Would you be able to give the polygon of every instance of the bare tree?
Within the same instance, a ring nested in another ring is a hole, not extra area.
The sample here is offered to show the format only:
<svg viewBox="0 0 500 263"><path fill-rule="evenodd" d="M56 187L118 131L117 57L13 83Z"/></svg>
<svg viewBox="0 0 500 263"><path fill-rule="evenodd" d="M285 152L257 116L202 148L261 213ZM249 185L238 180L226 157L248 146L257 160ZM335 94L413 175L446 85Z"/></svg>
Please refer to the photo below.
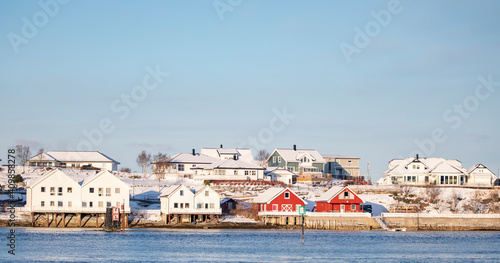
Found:
<svg viewBox="0 0 500 263"><path fill-rule="evenodd" d="M152 172L156 177L158 180L158 186L160 192L160 187L161 179L163 179L165 175L167 169L170 165L170 157L169 157L165 154L159 153L153 157L154 162L153 163L153 167Z"/></svg>
<svg viewBox="0 0 500 263"><path fill-rule="evenodd" d="M31 155L30 148L29 146L16 145L16 154L20 165L21 164L23 167L23 173L25 173L25 165L28 160L30 155Z"/></svg>
<svg viewBox="0 0 500 263"><path fill-rule="evenodd" d="M142 168L144 175L144 179L146 176L148 168L151 164L151 154L148 154L143 150L138 156L136 160L137 164L142 167Z"/></svg>
<svg viewBox="0 0 500 263"><path fill-rule="evenodd" d="M265 161L269 158L270 154L267 150L263 149L260 149L256 157L256 160L259 161L260 166L265 167Z"/></svg>

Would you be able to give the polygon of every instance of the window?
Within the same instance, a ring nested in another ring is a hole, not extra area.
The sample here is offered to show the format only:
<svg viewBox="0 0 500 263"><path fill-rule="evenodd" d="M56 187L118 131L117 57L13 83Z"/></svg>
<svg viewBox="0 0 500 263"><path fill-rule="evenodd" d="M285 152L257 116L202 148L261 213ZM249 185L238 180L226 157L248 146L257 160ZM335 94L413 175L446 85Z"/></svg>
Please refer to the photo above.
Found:
<svg viewBox="0 0 500 263"><path fill-rule="evenodd" d="M94 188L89 188L89 193L94 193Z"/></svg>
<svg viewBox="0 0 500 263"><path fill-rule="evenodd" d="M180 196L184 196L184 190L180 190Z"/></svg>
<svg viewBox="0 0 500 263"><path fill-rule="evenodd" d="M61 196L62 196L63 187L62 189L62 187L58 187L58 195Z"/></svg>
<svg viewBox="0 0 500 263"><path fill-rule="evenodd" d="M89 207L93 207L93 202L89 202Z"/></svg>
<svg viewBox="0 0 500 263"><path fill-rule="evenodd" d="M244 175L249 175L249 171L246 170L244 173Z"/></svg>
<svg viewBox="0 0 500 263"><path fill-rule="evenodd" d="M185 208L188 209L189 209L189 203L185 203Z"/></svg>
<svg viewBox="0 0 500 263"><path fill-rule="evenodd" d="M252 175L256 175L256 171L252 171Z"/></svg>
<svg viewBox="0 0 500 263"><path fill-rule="evenodd" d="M282 156L278 156L278 163L281 163L282 158L280 157Z"/></svg>
<svg viewBox="0 0 500 263"><path fill-rule="evenodd" d="M184 171L184 164L178 164L178 171Z"/></svg>
<svg viewBox="0 0 500 263"><path fill-rule="evenodd" d="M289 192L285 192L284 194L284 198L287 199L291 198L290 197L290 193Z"/></svg>
<svg viewBox="0 0 500 263"><path fill-rule="evenodd" d="M103 207L103 201L99 201L98 203L98 207Z"/></svg>
<svg viewBox="0 0 500 263"><path fill-rule="evenodd" d="M174 203L174 208L178 208L178 203Z"/></svg>
<svg viewBox="0 0 500 263"><path fill-rule="evenodd" d="M72 207L72 201L68 201L68 207Z"/></svg>
<svg viewBox="0 0 500 263"><path fill-rule="evenodd" d="M41 201L41 207L44 207L45 206L45 202L43 201Z"/></svg>
<svg viewBox="0 0 500 263"><path fill-rule="evenodd" d="M111 196L111 188L106 188L106 196Z"/></svg>
<svg viewBox="0 0 500 263"><path fill-rule="evenodd" d="M112 207L112 203L111 202L107 202L106 207Z"/></svg>
<svg viewBox="0 0 500 263"><path fill-rule="evenodd" d="M180 203L180 207L181 209L184 208L184 203Z"/></svg>
<svg viewBox="0 0 500 263"><path fill-rule="evenodd" d="M197 206L198 209L201 209L202 207L202 203L198 203Z"/></svg>
<svg viewBox="0 0 500 263"><path fill-rule="evenodd" d="M50 187L50 195L55 195L55 187Z"/></svg>
<svg viewBox="0 0 500 263"><path fill-rule="evenodd" d="M273 204L272 206L272 210L275 211L279 210L278 209L278 205L277 204Z"/></svg>
<svg viewBox="0 0 500 263"><path fill-rule="evenodd" d="M344 193L344 199L351 199L349 197L349 193L350 192L346 191Z"/></svg>
<svg viewBox="0 0 500 263"><path fill-rule="evenodd" d="M41 187L41 192L45 192L45 187Z"/></svg>
<svg viewBox="0 0 500 263"><path fill-rule="evenodd" d="M63 202L62 201L58 201L58 207L62 207L63 206Z"/></svg>
<svg viewBox="0 0 500 263"><path fill-rule="evenodd" d="M205 209L208 209L208 205L210 204L206 203L205 204Z"/></svg>
<svg viewBox="0 0 500 263"><path fill-rule="evenodd" d="M82 207L87 207L87 203L86 202L82 202Z"/></svg>
<svg viewBox="0 0 500 263"><path fill-rule="evenodd" d="M50 205L51 207L55 206L55 202L54 201L50 201Z"/></svg>
<svg viewBox="0 0 500 263"><path fill-rule="evenodd" d="M205 196L209 196L209 191L207 191L209 190L205 191Z"/></svg>
<svg viewBox="0 0 500 263"><path fill-rule="evenodd" d="M238 175L238 171L236 170L234 170L234 175Z"/></svg>
<svg viewBox="0 0 500 263"><path fill-rule="evenodd" d="M72 193L72 187L68 187L67 189L67 193Z"/></svg>
<svg viewBox="0 0 500 263"><path fill-rule="evenodd" d="M356 211L356 204L352 204L351 209L351 211Z"/></svg>
<svg viewBox="0 0 500 263"><path fill-rule="evenodd" d="M98 196L102 196L103 194L103 188L98 188Z"/></svg>
<svg viewBox="0 0 500 263"><path fill-rule="evenodd" d="M276 156L273 156L272 161L274 163L276 163Z"/></svg>
<svg viewBox="0 0 500 263"><path fill-rule="evenodd" d="M213 209L215 208L215 204L214 203L210 203L210 208Z"/></svg>
<svg viewBox="0 0 500 263"><path fill-rule="evenodd" d="M120 188L115 188L115 194L119 194L120 192Z"/></svg>

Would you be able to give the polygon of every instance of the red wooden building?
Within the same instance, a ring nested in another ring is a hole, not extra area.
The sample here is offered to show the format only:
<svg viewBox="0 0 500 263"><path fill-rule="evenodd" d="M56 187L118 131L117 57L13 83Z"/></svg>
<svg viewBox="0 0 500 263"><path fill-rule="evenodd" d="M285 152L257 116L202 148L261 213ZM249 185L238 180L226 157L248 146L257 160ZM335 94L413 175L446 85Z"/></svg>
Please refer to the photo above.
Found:
<svg viewBox="0 0 500 263"><path fill-rule="evenodd" d="M338 212L342 213L347 212L362 212L362 205L364 202L357 194L348 187L335 186L330 189L321 195L316 202L316 212Z"/></svg>
<svg viewBox="0 0 500 263"><path fill-rule="evenodd" d="M258 205L258 212L294 212L298 213L298 206L304 206L308 203L301 198L291 190L288 188L270 188L253 200L253 204Z"/></svg>

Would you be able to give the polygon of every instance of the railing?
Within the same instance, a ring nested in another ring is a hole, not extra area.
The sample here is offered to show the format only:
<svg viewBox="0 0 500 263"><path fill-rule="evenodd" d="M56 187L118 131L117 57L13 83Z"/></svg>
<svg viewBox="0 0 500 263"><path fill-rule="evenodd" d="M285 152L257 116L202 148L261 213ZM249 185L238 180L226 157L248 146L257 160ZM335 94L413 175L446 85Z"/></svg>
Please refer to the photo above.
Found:
<svg viewBox="0 0 500 263"><path fill-rule="evenodd" d="M168 210L168 214L221 214L222 212L221 208L207 209L202 208L198 209L191 209L193 208L186 209L176 208L172 208Z"/></svg>

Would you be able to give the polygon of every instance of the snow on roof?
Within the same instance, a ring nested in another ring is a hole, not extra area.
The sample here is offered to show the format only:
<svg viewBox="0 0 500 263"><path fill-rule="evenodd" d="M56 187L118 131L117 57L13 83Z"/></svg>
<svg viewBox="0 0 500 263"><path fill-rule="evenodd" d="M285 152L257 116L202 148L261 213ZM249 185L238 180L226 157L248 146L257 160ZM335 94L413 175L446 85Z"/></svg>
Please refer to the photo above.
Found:
<svg viewBox="0 0 500 263"><path fill-rule="evenodd" d="M202 148L200 153L215 158L220 159L224 158L220 155L238 155L238 158L247 162L252 162L254 161L251 149L247 148Z"/></svg>
<svg viewBox="0 0 500 263"><path fill-rule="evenodd" d="M420 173L465 173L466 171L462 166L461 162L457 160L449 160L442 158L419 158L411 157L404 159L394 159L389 162L389 169L382 174L387 175L401 175L408 174L409 171L408 168L409 165L416 162L421 163L425 166L423 171L416 170Z"/></svg>
<svg viewBox="0 0 500 263"><path fill-rule="evenodd" d="M112 176L117 177L107 171L91 171L84 173L78 173L76 174L64 172L61 170L57 168L53 168L53 169L45 173L39 178L36 180L34 180L29 183L29 187L31 187L35 185L46 178L53 175L54 173L59 172L63 174L77 183L81 186L85 184L89 183L96 178L106 173L110 174ZM129 185L121 180L122 179L117 178L118 179L128 186Z"/></svg>
<svg viewBox="0 0 500 263"><path fill-rule="evenodd" d="M317 163L326 163L326 162L319 152L315 150L311 150L299 149L295 150L291 149L277 149L274 151L278 151L278 152L286 162L298 162L300 158L304 156L305 154L309 154L311 156L315 159L314 162ZM268 161L270 157L271 159L272 153L268 159Z"/></svg>
<svg viewBox="0 0 500 263"><path fill-rule="evenodd" d="M485 166L482 164L477 164L473 166L466 172L469 174L473 172L475 170L479 168L483 169L487 169L489 171L487 172L486 173L490 172L488 173L494 173L490 171L492 170L490 170Z"/></svg>
<svg viewBox="0 0 500 263"><path fill-rule="evenodd" d="M214 158L203 154L195 154L195 155L187 153L179 153L179 154L172 156L170 160L173 163L191 163L208 164L212 163L219 160L219 159Z"/></svg>
<svg viewBox="0 0 500 263"><path fill-rule="evenodd" d="M183 185L173 185L165 187L164 187L160 190L160 194L159 197L167 197L173 193L176 189L182 186Z"/></svg>
<svg viewBox="0 0 500 263"><path fill-rule="evenodd" d="M252 201L255 203L265 203L269 202L284 191L287 189L285 188L271 187L261 194L260 194Z"/></svg>
<svg viewBox="0 0 500 263"><path fill-rule="evenodd" d="M359 159L361 158L353 156L341 154L322 154L320 155L324 158L328 158L345 159Z"/></svg>
<svg viewBox="0 0 500 263"><path fill-rule="evenodd" d="M238 202L236 201L238 200L231 198L228 197L224 198L221 202L221 204L225 203L231 200Z"/></svg>
<svg viewBox="0 0 500 263"><path fill-rule="evenodd" d="M346 187L340 186L334 186L327 191L322 194L321 195L316 201L316 202L320 201L324 201L326 202L330 200L333 197L340 193Z"/></svg>
<svg viewBox="0 0 500 263"><path fill-rule="evenodd" d="M31 161L39 161L50 160L50 161L54 160L60 162L113 162L118 164L120 163L110 157L97 151L48 151L41 154L43 155L41 160L39 154L29 159Z"/></svg>
<svg viewBox="0 0 500 263"><path fill-rule="evenodd" d="M245 169L262 170L266 169L262 167L255 164L250 163L240 160L226 159L228 160L218 160L215 162L208 164L200 165L196 167L191 168L194 169L205 169L209 170L214 169Z"/></svg>

